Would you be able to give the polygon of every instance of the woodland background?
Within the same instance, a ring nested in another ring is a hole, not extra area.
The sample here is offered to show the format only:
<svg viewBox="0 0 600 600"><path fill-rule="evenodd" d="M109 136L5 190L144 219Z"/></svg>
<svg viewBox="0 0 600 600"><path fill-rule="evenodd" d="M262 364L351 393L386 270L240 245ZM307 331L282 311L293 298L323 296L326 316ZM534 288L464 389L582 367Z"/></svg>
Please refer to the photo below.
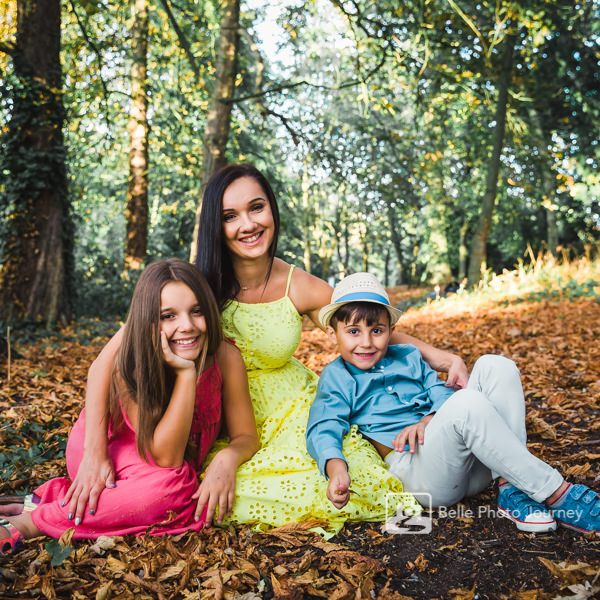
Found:
<svg viewBox="0 0 600 600"><path fill-rule="evenodd" d="M193 256L194 226L204 183L226 161L249 161L265 172L275 188L283 217L279 256L331 281L355 270L371 269L388 285L469 280L470 285L525 258L527 249L578 254L599 239L600 185L598 174L600 115L600 1L482 1L438 0L394 1L288 0L279 2L188 0L1 0L0 7L0 316L3 323L39 321L47 325L73 315L123 313L140 268L148 261L165 256Z"/></svg>

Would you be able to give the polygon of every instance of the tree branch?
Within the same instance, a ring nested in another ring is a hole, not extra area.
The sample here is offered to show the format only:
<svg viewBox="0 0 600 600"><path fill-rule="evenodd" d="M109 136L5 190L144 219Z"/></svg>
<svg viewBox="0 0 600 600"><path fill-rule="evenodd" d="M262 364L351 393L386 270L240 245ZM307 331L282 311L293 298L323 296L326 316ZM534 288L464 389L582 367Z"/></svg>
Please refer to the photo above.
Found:
<svg viewBox="0 0 600 600"><path fill-rule="evenodd" d="M281 85L252 94L240 97L223 98L221 101L225 103L237 103L265 96L269 94L280 92L287 89L292 89L304 85L318 89L332 90L336 91L361 84L367 81L381 66L384 63L382 62L369 72L365 78L350 80L337 86L329 86L321 84L317 84L304 80Z"/></svg>
<svg viewBox="0 0 600 600"><path fill-rule="evenodd" d="M269 109L263 108L261 112L266 115L271 115L279 119L284 127L286 128L292 138L293 141L296 147L299 145L299 139L298 134L289 124L288 120L284 116Z"/></svg>
<svg viewBox="0 0 600 600"><path fill-rule="evenodd" d="M16 46L17 45L8 43L8 44L0 42L0 52L2 52L11 56L15 54L16 50Z"/></svg>
<svg viewBox="0 0 600 600"><path fill-rule="evenodd" d="M200 80L200 70L193 54L189 43L183 32L177 22L169 4L168 0L160 0L161 3L174 30L181 46L185 53L198 83Z"/></svg>
<svg viewBox="0 0 600 600"><path fill-rule="evenodd" d="M106 124L108 128L110 124L108 117L108 113L107 104L110 93L106 84L102 76L102 72L103 64L101 52L89 35L75 8L74 2L70 0L69 3L85 41L95 54L98 65L98 75L103 91L103 101L105 109L104 111Z"/></svg>

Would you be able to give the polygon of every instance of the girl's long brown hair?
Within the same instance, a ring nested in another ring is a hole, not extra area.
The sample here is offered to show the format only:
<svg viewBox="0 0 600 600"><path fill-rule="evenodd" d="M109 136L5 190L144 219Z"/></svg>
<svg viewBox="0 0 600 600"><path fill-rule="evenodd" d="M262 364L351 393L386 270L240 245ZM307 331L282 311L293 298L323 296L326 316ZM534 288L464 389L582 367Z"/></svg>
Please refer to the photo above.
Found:
<svg viewBox="0 0 600 600"><path fill-rule="evenodd" d="M164 361L160 337L160 295L165 285L171 282L182 282L190 288L195 296L206 323L206 334L197 370L202 370L205 357L214 355L222 339L220 316L214 296L204 276L191 264L179 259L170 259L150 264L142 273L135 288L124 330L123 340L115 360L109 403L112 428L117 432L123 425L123 416L118 395L124 393L138 405L138 415L137 448L141 458L147 461L154 431L169 404L174 384L174 374ZM188 446L185 458L191 458Z"/></svg>

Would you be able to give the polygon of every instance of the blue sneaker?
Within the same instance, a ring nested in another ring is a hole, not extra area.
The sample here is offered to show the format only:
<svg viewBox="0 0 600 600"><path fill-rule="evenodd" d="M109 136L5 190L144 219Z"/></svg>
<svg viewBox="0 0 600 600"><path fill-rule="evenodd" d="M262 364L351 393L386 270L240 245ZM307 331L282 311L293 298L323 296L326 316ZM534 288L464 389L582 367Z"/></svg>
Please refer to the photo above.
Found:
<svg viewBox="0 0 600 600"><path fill-rule="evenodd" d="M559 507L555 508L550 507L551 512L557 521L564 526L585 533L595 532L596 536L600 536L600 496L595 492L586 486L581 484L571 484L561 502Z"/></svg>
<svg viewBox="0 0 600 600"><path fill-rule="evenodd" d="M511 484L507 483L499 486L498 501L498 511L500 516L507 518L513 521L519 530L527 532L543 532L552 531L557 528L557 524L552 515L544 505L535 501L523 492Z"/></svg>

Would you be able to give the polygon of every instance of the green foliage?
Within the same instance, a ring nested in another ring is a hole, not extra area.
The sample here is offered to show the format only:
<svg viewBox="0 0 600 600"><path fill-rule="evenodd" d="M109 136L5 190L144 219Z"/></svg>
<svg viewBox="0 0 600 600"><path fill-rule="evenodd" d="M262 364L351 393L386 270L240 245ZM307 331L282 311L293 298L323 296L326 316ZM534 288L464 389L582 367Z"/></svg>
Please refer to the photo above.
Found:
<svg viewBox="0 0 600 600"><path fill-rule="evenodd" d="M60 544L59 540L53 540L47 543L43 546L51 557L51 566L56 567L62 565L64 561L71 555L73 551L73 547L68 545L64 545Z"/></svg>
<svg viewBox="0 0 600 600"><path fill-rule="evenodd" d="M507 305L529 302L554 301L572 301L579 298L589 298L600 302L600 249L597 245L593 250L588 247L586 255L576 259L569 259L567 251L563 253L563 257L559 260L548 254L539 254L535 257L530 249L531 262L520 261L513 269L504 269L501 274L495 274L489 269L477 289L469 290L461 286L455 294L444 294L442 289L438 287L430 293L410 298L396 305L403 311L411 307L417 308L431 302L467 305L472 307L491 303Z"/></svg>
<svg viewBox="0 0 600 600"><path fill-rule="evenodd" d="M0 425L0 430L3 440L3 451L0 455L0 480L9 481L15 479L23 479L28 481L28 489L32 489L44 481L31 481L31 466L42 464L50 460L63 458L66 447L66 440L65 436L55 435L47 436L46 432L61 425L58 420L52 419L48 429L36 423L25 423L17 430L6 424ZM22 441L26 440L41 440L36 443L31 443L27 448Z"/></svg>

